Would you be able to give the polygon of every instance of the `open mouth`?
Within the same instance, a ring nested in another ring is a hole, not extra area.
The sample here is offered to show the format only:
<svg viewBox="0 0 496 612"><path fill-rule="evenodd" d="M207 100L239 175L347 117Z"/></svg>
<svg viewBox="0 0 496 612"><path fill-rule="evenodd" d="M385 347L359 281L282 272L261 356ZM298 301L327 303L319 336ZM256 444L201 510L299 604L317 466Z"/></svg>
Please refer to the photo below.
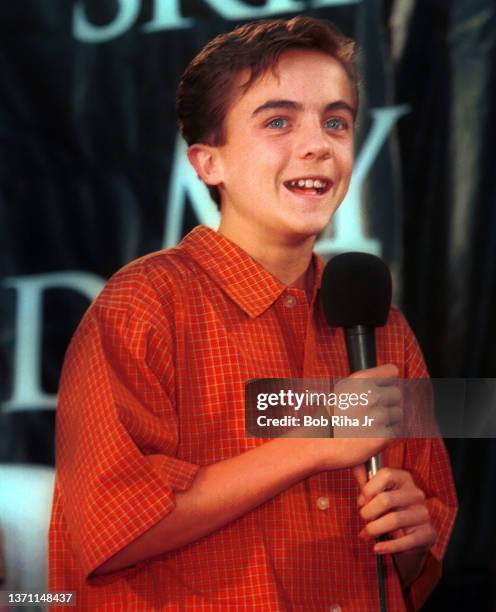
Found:
<svg viewBox="0 0 496 612"><path fill-rule="evenodd" d="M288 190L301 195L321 195L327 192L332 186L332 182L326 178L320 177L304 177L290 180L283 183Z"/></svg>

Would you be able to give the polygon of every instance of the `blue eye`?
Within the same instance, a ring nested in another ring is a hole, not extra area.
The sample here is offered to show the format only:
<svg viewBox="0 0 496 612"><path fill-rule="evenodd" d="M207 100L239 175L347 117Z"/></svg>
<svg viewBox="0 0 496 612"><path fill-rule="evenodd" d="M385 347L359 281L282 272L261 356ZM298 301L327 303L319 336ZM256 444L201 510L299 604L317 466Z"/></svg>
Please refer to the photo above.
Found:
<svg viewBox="0 0 496 612"><path fill-rule="evenodd" d="M347 125L346 121L342 119L337 117L335 117L328 119L325 123L326 127L335 130L341 130L346 129Z"/></svg>
<svg viewBox="0 0 496 612"><path fill-rule="evenodd" d="M281 117L277 117L269 122L266 127L274 128L276 128L274 129L286 127L286 119L285 119Z"/></svg>

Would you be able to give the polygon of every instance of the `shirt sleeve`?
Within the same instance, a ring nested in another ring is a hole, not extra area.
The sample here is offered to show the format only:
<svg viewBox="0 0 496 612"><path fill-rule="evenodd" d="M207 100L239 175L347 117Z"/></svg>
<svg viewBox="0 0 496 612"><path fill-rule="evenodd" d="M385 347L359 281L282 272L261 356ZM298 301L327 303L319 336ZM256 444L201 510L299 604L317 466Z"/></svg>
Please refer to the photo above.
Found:
<svg viewBox="0 0 496 612"><path fill-rule="evenodd" d="M71 542L85 579L105 561L138 537L174 509L174 492L190 488L199 466L177 456L178 438L178 424L174 401L173 337L168 325L158 330L146 320L146 309L142 298L140 310L109 307L103 299L94 304L85 316L72 341L65 360L59 395L56 448L57 484Z"/></svg>
<svg viewBox="0 0 496 612"><path fill-rule="evenodd" d="M450 537L457 511L457 501L452 476L449 458L442 440L438 439L431 439L427 440L418 439L410 441L406 453L405 469L409 470L417 486L424 491L426 498L426 505L429 511L433 525L437 533L436 543L431 547L422 571L407 591L407 602L410 610L419 610L434 588L442 574L442 562Z"/></svg>
<svg viewBox="0 0 496 612"><path fill-rule="evenodd" d="M404 466L411 474L417 486L422 489L426 496L426 503L434 527L437 533L437 540L429 552L421 573L406 592L406 602L409 610L419 610L434 588L442 575L442 562L454 524L458 506L449 457L442 438L409 439L405 449ZM406 377L415 379L428 378L428 373L422 353L414 335L408 324L404 321L405 329Z"/></svg>

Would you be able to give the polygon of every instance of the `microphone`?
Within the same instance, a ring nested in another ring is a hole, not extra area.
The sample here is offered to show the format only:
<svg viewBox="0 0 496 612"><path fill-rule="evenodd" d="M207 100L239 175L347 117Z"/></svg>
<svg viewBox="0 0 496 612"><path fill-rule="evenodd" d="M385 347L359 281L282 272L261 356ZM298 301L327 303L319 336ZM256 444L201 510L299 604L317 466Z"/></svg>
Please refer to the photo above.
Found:
<svg viewBox="0 0 496 612"><path fill-rule="evenodd" d="M345 338L349 364L352 372L376 366L375 328L385 325L390 307L392 294L392 282L389 269L380 258L366 253L351 252L337 255L327 263L323 273L321 287L321 301L325 318L328 324L333 327L343 327ZM381 612L386 612L385 580L382 556L376 555L376 569L378 584L379 604ZM380 453L368 459L366 466L369 480L375 475L380 467Z"/></svg>
<svg viewBox="0 0 496 612"><path fill-rule="evenodd" d="M350 252L335 256L327 264L323 273L321 287L321 300L326 321L331 327L343 327L349 363L351 372L374 367L376 362L375 328L385 325L390 307L392 294L392 284L390 271L381 259L371 254L356 252ZM367 462L367 470L370 478L375 475L380 467L380 455L376 455Z"/></svg>

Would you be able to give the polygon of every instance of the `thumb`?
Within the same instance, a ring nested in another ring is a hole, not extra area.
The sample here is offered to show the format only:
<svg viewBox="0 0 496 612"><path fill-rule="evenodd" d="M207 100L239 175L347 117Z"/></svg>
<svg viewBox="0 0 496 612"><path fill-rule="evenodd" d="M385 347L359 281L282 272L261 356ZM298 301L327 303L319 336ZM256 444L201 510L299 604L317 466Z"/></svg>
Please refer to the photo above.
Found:
<svg viewBox="0 0 496 612"><path fill-rule="evenodd" d="M370 368L356 371L349 375L349 378L353 379L355 378L359 379L362 378L366 379L371 378L387 379L388 378L397 378L399 374L399 370L397 366L393 364L385 364L383 365L377 366Z"/></svg>

